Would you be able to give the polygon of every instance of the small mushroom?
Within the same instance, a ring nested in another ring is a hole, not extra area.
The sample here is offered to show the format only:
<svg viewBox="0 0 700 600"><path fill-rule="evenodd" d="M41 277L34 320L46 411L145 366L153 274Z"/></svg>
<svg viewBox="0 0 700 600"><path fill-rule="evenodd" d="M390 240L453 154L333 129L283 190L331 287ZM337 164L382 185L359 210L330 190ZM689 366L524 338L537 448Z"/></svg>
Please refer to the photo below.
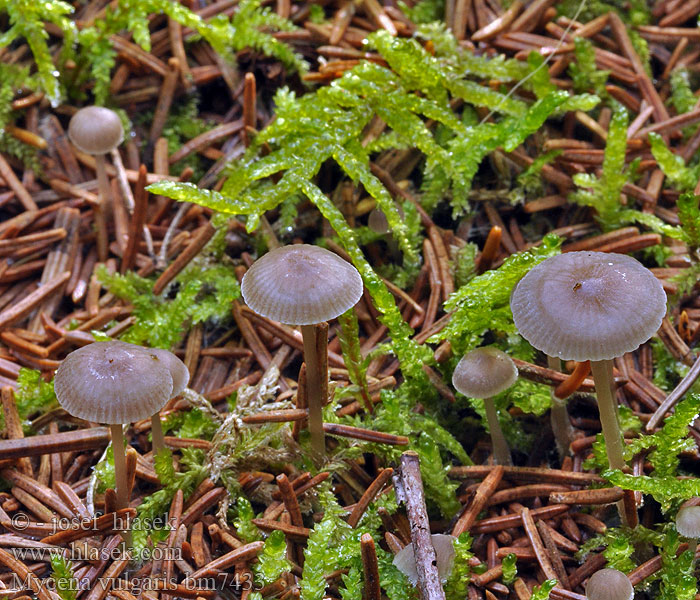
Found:
<svg viewBox="0 0 700 600"><path fill-rule="evenodd" d="M676 531L683 537L688 538L689 544L689 549L692 553L694 558L697 548L697 542L700 537L700 506L686 506L679 510L676 517Z"/></svg>
<svg viewBox="0 0 700 600"><path fill-rule="evenodd" d="M635 259L621 254L582 251L566 253L549 258L532 269L517 285L511 297L511 307L516 328L531 345L551 357L582 362L590 359L595 383L601 421L610 468L623 469L625 465L613 386L612 359L634 350L651 337L659 328L666 310L666 295L660 283L650 271ZM627 516L621 510L621 517L626 524Z"/></svg>
<svg viewBox="0 0 700 600"><path fill-rule="evenodd" d="M169 371L173 382L173 388L171 392L171 399L176 397L183 392L189 382L190 374L185 364L174 354L167 350L157 348L148 349L148 351L156 355L163 363ZM154 456L165 447L164 437L159 412L155 412L151 417L151 422L153 453Z"/></svg>
<svg viewBox="0 0 700 600"><path fill-rule="evenodd" d="M587 600L632 600L634 596L634 589L627 575L616 569L609 568L605 568L595 572L589 578L585 590Z"/></svg>
<svg viewBox="0 0 700 600"><path fill-rule="evenodd" d="M500 350L492 347L483 347L468 352L458 363L453 373L452 382L456 390L469 397L483 399L492 442L495 462L502 465L512 465L509 447L501 429L493 397L507 389L515 383L518 374L516 366L510 357Z"/></svg>
<svg viewBox="0 0 700 600"><path fill-rule="evenodd" d="M69 140L81 151L94 156L96 164L96 170L100 195L100 203L94 208L97 231L97 241L98 257L100 261L106 261L108 254L108 242L106 224L106 212L110 196L110 190L106 170L105 155L115 149L122 142L124 135L122 123L117 113L105 107L93 106L88 106L77 111L70 120L68 131Z"/></svg>
<svg viewBox="0 0 700 600"><path fill-rule="evenodd" d="M325 454L325 440L323 431L322 408L328 399L322 397L321 381L328 378L327 372L321 372L321 355L327 352L327 335L318 335L319 326L352 308L362 295L363 286L360 274L351 264L326 249L311 245L302 244L282 247L272 250L256 261L242 279L241 292L249 308L263 316L285 324L301 326L306 367L309 418L308 423L314 460L320 460Z"/></svg>
<svg viewBox="0 0 700 600"><path fill-rule="evenodd" d="M116 485L117 508L126 508L128 504L124 439L122 425L153 416L159 411L172 396L173 382L169 366L155 353L143 347L119 341L109 341L90 344L72 352L63 361L57 370L54 382L55 392L60 405L71 415L90 421L108 424L112 435Z"/></svg>
<svg viewBox="0 0 700 600"><path fill-rule="evenodd" d="M448 579L453 567L455 554L454 543L456 537L451 535L443 534L432 534L431 541L435 550L436 559L439 578L443 583ZM406 576L412 585L416 586L417 582L417 573L414 548L413 543L409 543L400 550L394 557L393 562L394 566Z"/></svg>

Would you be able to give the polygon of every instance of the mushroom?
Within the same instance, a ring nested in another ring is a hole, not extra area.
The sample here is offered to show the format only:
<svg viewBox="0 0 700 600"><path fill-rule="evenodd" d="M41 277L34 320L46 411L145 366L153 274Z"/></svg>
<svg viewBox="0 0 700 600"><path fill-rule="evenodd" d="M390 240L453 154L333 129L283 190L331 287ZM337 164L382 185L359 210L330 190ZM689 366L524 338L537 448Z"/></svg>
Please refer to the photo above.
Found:
<svg viewBox="0 0 700 600"><path fill-rule="evenodd" d="M110 198L110 190L106 170L105 154L111 152L122 142L124 135L122 123L117 113L105 107L89 106L78 110L71 118L68 129L68 136L71 141L80 151L94 156L100 196L100 202L94 207L97 232L97 243L98 257L100 261L106 261L108 254L108 243L105 212Z"/></svg>
<svg viewBox="0 0 700 600"><path fill-rule="evenodd" d="M190 377L189 371L184 363L174 354L167 350L156 348L147 350L156 355L163 363L169 371L172 379L172 390L170 396L171 399L177 397L186 387ZM151 422L153 453L154 456L165 447L164 437L159 412L155 412L151 417Z"/></svg>
<svg viewBox="0 0 700 600"><path fill-rule="evenodd" d="M687 506L681 508L678 512L676 518L676 531L683 537L688 538L689 544L689 549L692 553L694 559L697 548L697 542L700 537L700 506Z"/></svg>
<svg viewBox="0 0 700 600"><path fill-rule="evenodd" d="M532 269L517 285L512 294L510 303L516 328L531 345L549 356L565 360L590 361L597 394L601 422L610 468L623 469L625 465L612 378L612 359L637 348L657 331L666 312L666 295L660 283L650 271L635 259L621 254L582 251L566 253L549 258ZM621 510L623 522L628 521Z"/></svg>
<svg viewBox="0 0 700 600"><path fill-rule="evenodd" d="M169 366L158 354L140 346L119 341L109 341L90 344L74 351L65 358L57 370L54 382L55 392L60 405L71 415L90 421L109 424L112 437L116 485L116 502L118 510L128 505L124 439L122 425L149 417L158 412L172 396L173 382Z"/></svg>
<svg viewBox="0 0 700 600"><path fill-rule="evenodd" d="M492 442L495 463L503 465L512 465L509 447L501 429L493 397L507 389L516 381L518 373L515 364L509 356L500 350L492 347L482 347L468 352L458 363L453 373L452 382L456 390L465 395L474 398L483 399Z"/></svg>
<svg viewBox="0 0 700 600"><path fill-rule="evenodd" d="M256 261L246 273L241 281L241 292L249 308L260 315L285 324L301 326L305 361L307 369L308 423L314 460L318 460L325 455L325 440L323 430L322 409L327 399L322 397L322 380L327 378L327 372L322 372L322 354L327 352L327 334L319 335L320 325L352 308L362 295L363 287L361 276L355 267L328 250L312 245L301 244L282 247L272 250Z"/></svg>
<svg viewBox="0 0 700 600"><path fill-rule="evenodd" d="M589 577L585 590L587 600L632 600L634 595L634 589L627 575L616 569L610 568L605 568L597 571Z"/></svg>
<svg viewBox="0 0 700 600"><path fill-rule="evenodd" d="M432 534L431 541L435 550L436 560L438 573L440 580L444 583L448 578L453 568L455 553L454 544L455 536L444 534ZM394 556L393 563L395 567L405 575L414 587L417 583L417 573L415 559L415 555L413 543L408 543Z"/></svg>

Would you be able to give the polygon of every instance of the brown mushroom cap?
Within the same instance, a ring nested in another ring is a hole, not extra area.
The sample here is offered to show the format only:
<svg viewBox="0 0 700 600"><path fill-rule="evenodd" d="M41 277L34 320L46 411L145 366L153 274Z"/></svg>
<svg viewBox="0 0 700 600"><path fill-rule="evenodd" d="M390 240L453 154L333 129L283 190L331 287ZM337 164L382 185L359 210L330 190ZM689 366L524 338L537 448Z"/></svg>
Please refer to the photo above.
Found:
<svg viewBox="0 0 700 600"><path fill-rule="evenodd" d="M481 347L473 350L464 355L457 365L453 373L452 382L456 390L469 397L483 399L490 398L509 388L516 381L518 373L514 362L507 354L496 348L490 347Z"/></svg>
<svg viewBox="0 0 700 600"><path fill-rule="evenodd" d="M513 292L510 303L516 327L522 336L534 347L553 357L581 362L587 360L600 361L614 358L634 350L651 337L659 328L666 311L666 296L661 284L651 272L634 258L620 254L581 251L562 254L547 259L532 269L517 285Z"/></svg>
<svg viewBox="0 0 700 600"><path fill-rule="evenodd" d="M113 150L122 142L124 135L122 123L116 112L104 107L90 106L81 109L74 114L70 121L68 129L68 135L72 143L81 151L93 155L100 155L105 154Z"/></svg>
<svg viewBox="0 0 700 600"><path fill-rule="evenodd" d="M689 506L680 509L677 514L676 521L676 529L681 536L693 539L700 539L700 506Z"/></svg>
<svg viewBox="0 0 700 600"><path fill-rule="evenodd" d="M188 370L184 362L171 352L167 350L158 348L146 349L157 356L169 370L173 383L173 388L171 394L173 398L179 395L186 387L189 381L190 375Z"/></svg>
<svg viewBox="0 0 700 600"><path fill-rule="evenodd" d="M604 568L592 574L588 580L585 590L587 600L632 600L634 593L634 589L629 579L625 574L618 570L610 568Z"/></svg>
<svg viewBox="0 0 700 600"><path fill-rule="evenodd" d="M316 246L303 244L286 246L272 250L256 261L244 276L241 285L241 292L246 303L255 312L273 320L292 325L309 325L325 322L338 316L353 307L362 295L363 285L359 272L349 263L328 250Z"/></svg>
<svg viewBox="0 0 700 600"><path fill-rule="evenodd" d="M111 424L128 423L149 417L159 411L172 396L173 380L168 367L156 354L143 347L119 341L92 343L72 352L63 360L56 373L54 383L57 398L62 407L72 415L90 421Z"/></svg>

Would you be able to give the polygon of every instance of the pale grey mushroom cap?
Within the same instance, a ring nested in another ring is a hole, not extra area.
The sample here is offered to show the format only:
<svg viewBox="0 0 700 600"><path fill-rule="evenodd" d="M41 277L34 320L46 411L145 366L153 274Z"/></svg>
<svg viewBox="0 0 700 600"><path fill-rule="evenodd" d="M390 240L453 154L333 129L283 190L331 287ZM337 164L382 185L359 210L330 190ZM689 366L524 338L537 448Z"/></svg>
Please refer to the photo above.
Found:
<svg viewBox="0 0 700 600"><path fill-rule="evenodd" d="M627 575L618 570L610 568L606 568L593 573L588 580L585 590L587 600L632 600L634 593L633 587Z"/></svg>
<svg viewBox="0 0 700 600"><path fill-rule="evenodd" d="M469 397L481 399L491 398L507 389L515 383L518 374L517 369L513 361L507 354L496 348L490 347L481 347L473 350L464 355L455 368L452 379L453 385L457 391Z"/></svg>
<svg viewBox="0 0 700 600"><path fill-rule="evenodd" d="M550 356L568 360L582 361L589 360L597 361L615 358L635 349L654 335L659 328L666 311L666 295L661 284L651 272L634 258L620 254L582 251L561 254L547 259L528 272L514 289L510 303L516 328L532 346Z"/></svg>
<svg viewBox="0 0 700 600"><path fill-rule="evenodd" d="M681 536L693 539L700 539L700 506L689 506L680 509L677 514L676 521L676 529Z"/></svg>
<svg viewBox="0 0 700 600"><path fill-rule="evenodd" d="M189 381L190 375L188 370L183 361L178 358L175 354L165 349L152 348L146 350L157 356L163 363L169 371L173 382L173 388L171 394L173 398L179 395L186 387Z"/></svg>
<svg viewBox="0 0 700 600"><path fill-rule="evenodd" d="M90 106L81 109L74 114L70 121L68 129L68 135L72 143L81 151L93 155L102 155L110 152L123 142L124 133L121 121L117 113L107 108L98 106Z"/></svg>
<svg viewBox="0 0 700 600"><path fill-rule="evenodd" d="M452 570L455 556L454 544L455 536L444 534L434 534L430 537L435 550L438 573L440 580L444 583L448 578ZM409 543L396 554L393 560L394 566L405 575L414 586L417 584L417 573L415 561L415 556L413 543Z"/></svg>
<svg viewBox="0 0 700 600"><path fill-rule="evenodd" d="M109 424L127 423L150 417L159 411L172 396L173 380L167 367L158 355L143 347L119 341L109 341L90 344L72 352L63 360L56 373L54 383L57 398L62 407L71 415L90 421Z"/></svg>
<svg viewBox="0 0 700 600"><path fill-rule="evenodd" d="M242 295L249 308L263 316L289 325L309 325L325 322L338 316L353 307L361 297L363 288L361 276L355 267L332 252L316 246L303 244L286 246L272 250L256 261L246 273L241 284Z"/></svg>

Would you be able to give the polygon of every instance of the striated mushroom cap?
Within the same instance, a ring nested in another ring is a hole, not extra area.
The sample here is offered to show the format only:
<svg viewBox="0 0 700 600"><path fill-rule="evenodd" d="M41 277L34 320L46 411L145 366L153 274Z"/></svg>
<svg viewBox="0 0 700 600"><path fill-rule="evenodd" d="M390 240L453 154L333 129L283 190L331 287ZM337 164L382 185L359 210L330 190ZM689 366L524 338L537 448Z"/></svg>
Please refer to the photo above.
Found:
<svg viewBox="0 0 700 600"><path fill-rule="evenodd" d="M456 390L469 397L483 399L490 398L507 389L515 383L518 373L515 364L507 354L496 348L490 347L481 347L473 350L464 355L457 365L453 373L452 382Z"/></svg>
<svg viewBox="0 0 700 600"><path fill-rule="evenodd" d="M447 580L452 570L455 555L454 544L455 536L444 534L432 534L431 539L436 555L436 559L439 578L443 583ZM417 584L417 573L416 569L414 548L413 543L409 543L396 554L393 560L394 566L405 575L414 586Z"/></svg>
<svg viewBox="0 0 700 600"><path fill-rule="evenodd" d="M600 361L614 358L634 350L651 337L659 328L666 311L666 296L661 284L651 272L634 258L619 254L581 251L562 254L549 258L532 269L515 287L510 303L516 327L522 336L534 347L553 357L581 362L587 360Z"/></svg>
<svg viewBox="0 0 700 600"><path fill-rule="evenodd" d="M63 360L56 373L54 383L57 398L62 407L72 415L90 421L111 424L128 423L149 417L159 411L172 396L173 382L168 365L154 352L140 346L119 341L109 341L90 344L72 352Z"/></svg>
<svg viewBox="0 0 700 600"><path fill-rule="evenodd" d="M156 355L163 363L169 371L173 382L173 388L171 394L172 399L177 396L186 388L189 381L190 375L188 370L183 361L178 358L175 354L165 349L152 348L146 350Z"/></svg>
<svg viewBox="0 0 700 600"><path fill-rule="evenodd" d="M303 244L287 246L272 250L256 261L243 277L241 289L244 300L251 309L262 316L290 325L309 325L325 322L338 316L353 307L362 296L363 284L359 272L349 263L328 250L316 246Z"/></svg>
<svg viewBox="0 0 700 600"><path fill-rule="evenodd" d="M587 600L632 600L634 594L634 590L629 579L625 574L618 570L610 568L604 568L592 574L588 580L585 590Z"/></svg>
<svg viewBox="0 0 700 600"><path fill-rule="evenodd" d="M676 529L681 536L694 539L700 539L700 506L689 506L680 509L677 514L676 521Z"/></svg>
<svg viewBox="0 0 700 600"><path fill-rule="evenodd" d="M80 151L93 155L100 155L105 154L113 150L122 142L124 135L123 127L118 114L106 107L90 106L81 109L74 114L69 123L68 134L70 140Z"/></svg>

